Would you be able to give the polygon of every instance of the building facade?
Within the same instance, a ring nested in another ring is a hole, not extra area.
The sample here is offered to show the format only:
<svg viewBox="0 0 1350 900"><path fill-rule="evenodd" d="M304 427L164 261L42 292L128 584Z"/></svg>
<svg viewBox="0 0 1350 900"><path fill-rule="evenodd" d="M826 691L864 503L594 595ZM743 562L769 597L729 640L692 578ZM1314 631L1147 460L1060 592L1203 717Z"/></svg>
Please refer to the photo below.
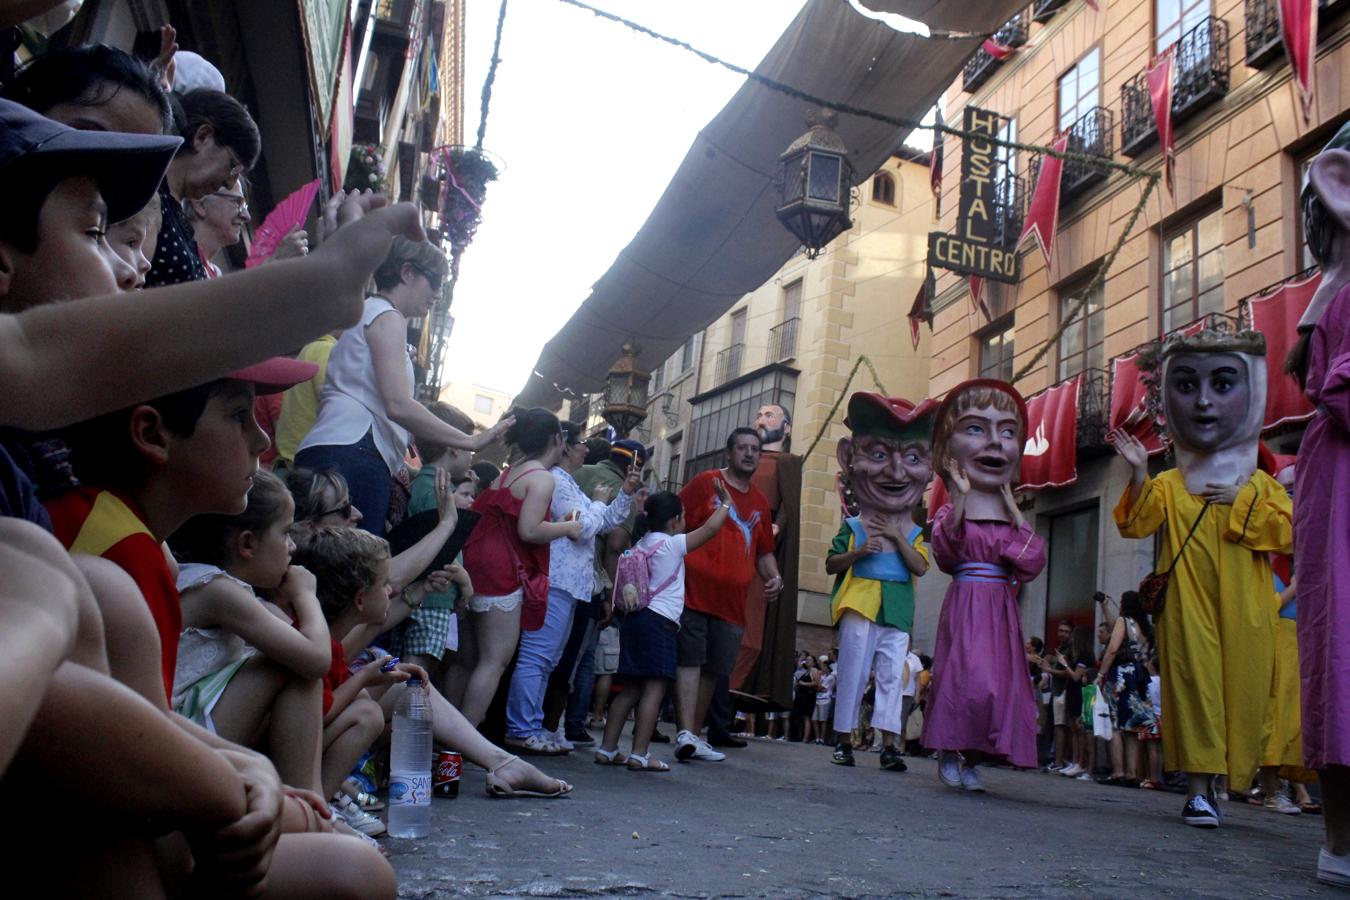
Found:
<svg viewBox="0 0 1350 900"><path fill-rule="evenodd" d="M496 423L509 412L513 394L467 382L447 382L441 389L439 396L440 400L463 411L482 429L487 429Z"/></svg>
<svg viewBox="0 0 1350 900"><path fill-rule="evenodd" d="M837 498L835 444L845 433L843 397L850 372L865 355L888 393L919 400L928 389L927 330L914 349L906 315L923 282L926 233L934 226L934 207L926 155L905 149L859 187L852 226L812 261L798 253L761 287L743 298L713 324L691 338L652 373L647 417L635 432L651 449L654 480L675 491L693 474L723 465L726 435L735 427L752 425L758 407L771 402L784 406L792 416L791 452L804 456L818 433L822 438L804 461L801 506L799 597L783 599L797 604L800 646L832 647L828 598L832 581L824 571L825 555L840 523L840 504ZM847 390L878 390L865 363Z"/></svg>
<svg viewBox="0 0 1350 900"><path fill-rule="evenodd" d="M1031 244L1021 254L1022 278L1017 285L985 285L992 321L976 310L965 278L945 271L938 276L929 395L939 397L966 378L984 375L1013 380L1048 342L1053 346L1015 382L1025 396L1080 376L1077 481L1068 487L1041 491L1027 501L1027 515L1050 545L1047 572L1023 590L1023 625L1027 635L1052 635L1059 620L1091 624L1096 589L1116 597L1137 585L1155 561L1152 542L1120 539L1110 515L1128 480L1128 470L1105 445L1113 360L1142 344L1213 313L1243 317L1247 299L1310 268L1297 203L1307 163L1350 114L1340 83L1350 61L1350 21L1344 0L1322 3L1317 53L1317 91L1309 124L1302 119L1298 90L1281 46L1276 0L1146 0L1141 3L1040 0L1006 25L997 40L1016 51L1001 61L980 50L947 92L946 122L959 123L968 104L1003 116L1002 137L1040 146L1067 132L1072 150L1160 171L1162 161L1144 72L1155 54L1177 45L1172 105L1176 148L1175 194L1158 185L1102 287L1086 298L1082 317L1060 330L1140 199L1141 184L1127 175L1073 162L1064 165L1058 234L1048 266ZM1036 162L1025 152L1001 148L997 173L1017 235L1027 186L1034 184ZM946 579L937 572L921 580L915 643L930 648ZM960 141L948 137L941 199L941 229L954 230L960 178ZM1266 435L1271 448L1292 453L1301 426L1284 426ZM1282 360L1270 360L1271 378L1276 379Z"/></svg>

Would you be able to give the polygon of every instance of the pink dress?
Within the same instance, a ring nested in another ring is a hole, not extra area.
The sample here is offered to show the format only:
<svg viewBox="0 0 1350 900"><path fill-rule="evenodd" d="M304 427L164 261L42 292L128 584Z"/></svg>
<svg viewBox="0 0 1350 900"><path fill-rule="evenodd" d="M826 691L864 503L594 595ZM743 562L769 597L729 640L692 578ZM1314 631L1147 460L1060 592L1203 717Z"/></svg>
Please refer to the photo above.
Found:
<svg viewBox="0 0 1350 900"><path fill-rule="evenodd" d="M1294 503L1294 545L1304 764L1314 770L1333 765L1350 765L1350 288L1349 284L1339 291L1312 332L1305 392L1318 410L1304 435L1298 454Z"/></svg>
<svg viewBox="0 0 1350 900"><path fill-rule="evenodd" d="M950 527L951 509L949 504L938 511L933 528L932 552L939 569L955 577L943 600L936 639L932 686L928 695L922 742L925 747L938 750L975 750L1029 768L1037 765L1036 731L1037 711L1029 679L1017 600L1017 586L1033 580L1046 565L1045 543L1028 524L1019 529L1010 523L964 520L958 528Z"/></svg>

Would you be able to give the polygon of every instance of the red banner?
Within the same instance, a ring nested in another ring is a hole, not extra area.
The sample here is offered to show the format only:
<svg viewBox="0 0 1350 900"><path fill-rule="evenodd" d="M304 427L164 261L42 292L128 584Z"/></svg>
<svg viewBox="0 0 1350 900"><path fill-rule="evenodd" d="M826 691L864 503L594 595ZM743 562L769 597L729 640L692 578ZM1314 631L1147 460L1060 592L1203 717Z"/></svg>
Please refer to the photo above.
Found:
<svg viewBox="0 0 1350 900"><path fill-rule="evenodd" d="M1063 159L1045 154L1042 159L1027 217L1018 244L1019 249L1030 235L1034 237L1042 252L1046 265L1050 266L1050 255L1057 228ZM1067 151L1069 140L1068 134L1063 134L1050 146L1060 153Z"/></svg>
<svg viewBox="0 0 1350 900"><path fill-rule="evenodd" d="M1283 372L1284 359L1297 340L1297 324L1306 310L1321 279L1320 272L1305 280L1286 284L1268 294L1252 299L1249 303L1253 331L1261 332L1266 339L1268 380L1266 409L1264 423L1266 428L1307 419L1313 415L1314 409L1293 377Z"/></svg>
<svg viewBox="0 0 1350 900"><path fill-rule="evenodd" d="M1152 456L1161 452L1165 449L1154 426L1153 419L1146 406L1147 389L1140 376L1137 353L1131 353L1112 359L1111 401L1109 425L1111 431L1122 430L1140 440Z"/></svg>
<svg viewBox="0 0 1350 900"><path fill-rule="evenodd" d="M1318 29L1318 0L1280 0L1279 7L1282 41L1299 88L1303 115L1305 124L1311 123L1315 73L1316 37Z"/></svg>
<svg viewBox="0 0 1350 900"><path fill-rule="evenodd" d="M1077 481L1076 463L1078 399L1082 378L1081 374L1027 399L1028 433L1022 454L1019 486L1028 490L1067 486Z"/></svg>
<svg viewBox="0 0 1350 900"><path fill-rule="evenodd" d="M984 316L986 322L992 322L993 319L991 311L982 296L982 291L983 277L973 275L968 278L969 287L971 294L972 303L977 307Z"/></svg>
<svg viewBox="0 0 1350 900"><path fill-rule="evenodd" d="M983 41L982 49L994 59L1000 61L1005 60L1016 52L1015 48L1003 44L992 38L988 38Z"/></svg>
<svg viewBox="0 0 1350 900"><path fill-rule="evenodd" d="M1162 53L1154 57L1146 74L1147 81L1161 149L1163 154L1165 180L1169 193L1174 194L1175 146L1172 112L1173 75L1176 45L1174 44Z"/></svg>
<svg viewBox="0 0 1350 900"><path fill-rule="evenodd" d="M935 284L933 270L928 268L907 316L909 322L913 348L917 351L920 339L920 325L926 322L931 330L933 323L933 316L930 301Z"/></svg>
<svg viewBox="0 0 1350 900"><path fill-rule="evenodd" d="M940 100L939 99L935 119L936 127L933 133L933 148L930 160L930 186L934 197L940 197L942 184L946 134L942 129L944 123Z"/></svg>

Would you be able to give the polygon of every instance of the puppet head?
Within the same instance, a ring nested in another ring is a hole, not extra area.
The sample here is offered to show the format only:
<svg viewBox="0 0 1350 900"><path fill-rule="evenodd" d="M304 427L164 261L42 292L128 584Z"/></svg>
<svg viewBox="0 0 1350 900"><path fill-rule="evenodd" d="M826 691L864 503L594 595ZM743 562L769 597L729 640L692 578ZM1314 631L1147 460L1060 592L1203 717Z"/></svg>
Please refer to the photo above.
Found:
<svg viewBox="0 0 1350 900"><path fill-rule="evenodd" d="M991 379L974 379L956 386L944 399L938 411L934 437L933 466L940 476L945 476L948 461L953 461L962 467L970 479L972 493L1000 494L1004 485L1015 481L1026 436L1027 412L1024 399L1009 383Z"/></svg>
<svg viewBox="0 0 1350 900"><path fill-rule="evenodd" d="M754 420L754 426L761 439L761 450L786 452L790 444L792 428L791 415L785 406L777 403L771 403L760 406Z"/></svg>
<svg viewBox="0 0 1350 900"><path fill-rule="evenodd" d="M840 439L837 446L837 457L841 467L848 475L850 487L864 518L872 513L905 514L920 504L933 472L930 453L935 402L927 399L916 406L905 399L887 397L871 392L856 392L849 399L846 423L852 434Z"/></svg>
<svg viewBox="0 0 1350 900"><path fill-rule="evenodd" d="M1256 469L1266 401L1267 379L1264 336L1255 331L1235 331L1219 318L1212 318L1202 330L1191 335L1173 334L1164 341L1160 350L1162 408L1167 430L1175 449L1178 466L1191 493L1202 493L1208 483L1232 484L1245 482Z"/></svg>

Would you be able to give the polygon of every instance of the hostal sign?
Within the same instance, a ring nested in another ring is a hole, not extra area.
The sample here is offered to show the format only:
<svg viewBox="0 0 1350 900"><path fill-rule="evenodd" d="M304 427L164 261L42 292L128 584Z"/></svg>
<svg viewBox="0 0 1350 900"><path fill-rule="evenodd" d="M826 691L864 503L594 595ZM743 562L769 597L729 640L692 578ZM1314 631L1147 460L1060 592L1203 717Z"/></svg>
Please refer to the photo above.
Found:
<svg viewBox="0 0 1350 900"><path fill-rule="evenodd" d="M967 106L964 111L964 130L968 133L963 142L960 191L956 234L929 232L928 261L930 265L1002 282L1015 283L1019 280L1019 259L1015 250L1000 244L996 216L997 198L995 143L978 135L997 135L999 116L994 112Z"/></svg>

